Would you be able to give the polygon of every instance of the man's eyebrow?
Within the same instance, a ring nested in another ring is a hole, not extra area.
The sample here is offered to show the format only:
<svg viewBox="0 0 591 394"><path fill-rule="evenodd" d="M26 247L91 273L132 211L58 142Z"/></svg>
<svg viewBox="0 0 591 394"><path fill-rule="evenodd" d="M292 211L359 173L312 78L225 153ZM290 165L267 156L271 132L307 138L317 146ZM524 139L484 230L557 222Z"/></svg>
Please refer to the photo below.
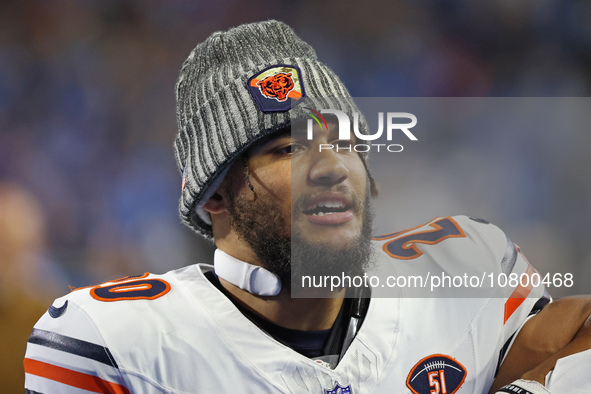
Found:
<svg viewBox="0 0 591 394"><path fill-rule="evenodd" d="M291 135L291 137L294 138L306 138L307 136L307 129L302 127L294 127L290 129Z"/></svg>
<svg viewBox="0 0 591 394"><path fill-rule="evenodd" d="M308 129L305 125L301 124L296 124L298 125L293 125L291 128L291 134L292 138L305 139L309 138L308 137ZM333 132L336 130L338 133L338 123L333 121L332 120L327 120L329 131L329 132ZM324 129L324 125L321 127Z"/></svg>

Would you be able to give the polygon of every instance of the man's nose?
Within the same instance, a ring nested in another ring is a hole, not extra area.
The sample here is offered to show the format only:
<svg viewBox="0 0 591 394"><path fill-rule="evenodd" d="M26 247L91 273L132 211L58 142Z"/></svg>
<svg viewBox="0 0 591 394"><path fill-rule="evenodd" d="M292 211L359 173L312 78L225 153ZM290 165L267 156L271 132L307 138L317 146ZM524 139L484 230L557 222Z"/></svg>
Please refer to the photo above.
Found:
<svg viewBox="0 0 591 394"><path fill-rule="evenodd" d="M324 150L316 153L309 173L309 177L312 182L323 185L332 185L340 183L349 177L349 170L345 164L344 155L338 153L333 150Z"/></svg>

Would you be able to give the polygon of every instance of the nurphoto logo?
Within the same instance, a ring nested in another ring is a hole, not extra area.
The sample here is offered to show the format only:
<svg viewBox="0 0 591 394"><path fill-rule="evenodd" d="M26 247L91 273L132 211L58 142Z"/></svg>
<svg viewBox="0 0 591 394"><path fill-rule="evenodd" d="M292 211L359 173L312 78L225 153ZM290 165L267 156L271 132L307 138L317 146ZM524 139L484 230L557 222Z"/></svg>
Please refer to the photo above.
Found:
<svg viewBox="0 0 591 394"><path fill-rule="evenodd" d="M395 133L402 132L410 141L418 141L418 138L409 130L417 124L417 119L415 115L405 112L387 112L385 116L383 111L378 113L378 130L372 134L364 134L359 131L359 115L356 111L353 115L353 123L345 112L334 109L321 109L320 112L307 107L305 108L312 112L307 114L313 118L307 120L307 140L313 140L313 133L314 121L320 126L321 130L324 128L328 129L327 123L322 114L330 114L335 116L338 123L339 137L339 141L374 141L382 137L385 128L387 141L392 141ZM319 151L325 150L365 152L372 150L394 152L403 152L403 145L394 143L390 144L380 143L358 143L354 144L319 144ZM351 138L351 122L353 125L353 132L356 138ZM384 117L386 120L386 125L384 128Z"/></svg>

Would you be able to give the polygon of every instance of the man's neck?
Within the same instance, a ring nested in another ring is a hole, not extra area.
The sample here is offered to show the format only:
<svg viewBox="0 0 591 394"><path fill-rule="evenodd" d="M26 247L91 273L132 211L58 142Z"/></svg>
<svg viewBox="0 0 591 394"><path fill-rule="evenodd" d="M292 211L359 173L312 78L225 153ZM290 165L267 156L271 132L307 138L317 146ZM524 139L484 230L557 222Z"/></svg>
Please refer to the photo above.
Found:
<svg viewBox="0 0 591 394"><path fill-rule="evenodd" d="M223 279L219 278L221 284L229 296L238 302L245 308L279 326L291 329L307 331L313 331L330 329L337 317L343 302L344 290L340 293L331 298L292 298L289 291L282 289L278 295L269 297L254 295L238 287Z"/></svg>
<svg viewBox="0 0 591 394"><path fill-rule="evenodd" d="M344 289L337 293L327 294L325 298L292 298L289 290L282 288L277 296L259 296L244 290L219 276L220 283L229 297L231 297L246 309L262 317L279 326L286 328L307 331L330 329L337 317L343 302L345 293ZM216 247L233 257L259 266L256 256L246 244L232 233L227 237L216 238Z"/></svg>

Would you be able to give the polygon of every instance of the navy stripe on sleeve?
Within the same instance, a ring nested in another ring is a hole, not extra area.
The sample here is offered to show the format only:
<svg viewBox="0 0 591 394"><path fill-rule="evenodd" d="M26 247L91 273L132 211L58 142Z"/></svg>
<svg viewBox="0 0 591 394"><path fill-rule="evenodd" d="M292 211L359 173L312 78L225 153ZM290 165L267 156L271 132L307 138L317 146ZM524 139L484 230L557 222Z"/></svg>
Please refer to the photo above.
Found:
<svg viewBox="0 0 591 394"><path fill-rule="evenodd" d="M496 378L500 369L502 362L514 336L516 336L514 332L505 343L501 349L499 353L499 356L494 376Z"/></svg>
<svg viewBox="0 0 591 394"><path fill-rule="evenodd" d="M34 329L28 341L30 343L39 345L91 359L116 368L118 367L108 348L92 343L78 339L39 329Z"/></svg>

